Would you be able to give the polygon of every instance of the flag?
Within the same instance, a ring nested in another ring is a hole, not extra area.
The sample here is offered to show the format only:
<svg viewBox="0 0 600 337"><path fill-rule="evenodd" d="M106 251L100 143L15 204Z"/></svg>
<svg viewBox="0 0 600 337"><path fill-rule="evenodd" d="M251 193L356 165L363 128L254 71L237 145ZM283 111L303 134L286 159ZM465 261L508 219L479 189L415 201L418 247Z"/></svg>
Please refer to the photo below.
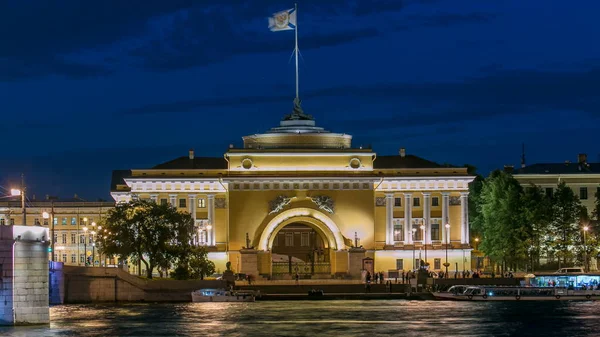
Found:
<svg viewBox="0 0 600 337"><path fill-rule="evenodd" d="M274 14L269 19L269 28L271 31L275 31L292 30L296 29L296 11L294 7L292 9L281 11Z"/></svg>

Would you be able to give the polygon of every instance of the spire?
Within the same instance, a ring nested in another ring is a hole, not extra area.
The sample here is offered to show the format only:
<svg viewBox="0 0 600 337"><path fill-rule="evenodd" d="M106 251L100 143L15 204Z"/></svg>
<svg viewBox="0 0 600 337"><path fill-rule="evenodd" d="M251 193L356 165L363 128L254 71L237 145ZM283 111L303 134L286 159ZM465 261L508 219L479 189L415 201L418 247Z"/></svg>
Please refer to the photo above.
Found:
<svg viewBox="0 0 600 337"><path fill-rule="evenodd" d="M286 115L283 120L314 120L314 118L310 115L305 114L301 106L301 99L297 97L294 100L294 107L291 114Z"/></svg>
<svg viewBox="0 0 600 337"><path fill-rule="evenodd" d="M522 149L521 162L521 166L523 169L526 165L525 156L525 145L526 144L522 143Z"/></svg>

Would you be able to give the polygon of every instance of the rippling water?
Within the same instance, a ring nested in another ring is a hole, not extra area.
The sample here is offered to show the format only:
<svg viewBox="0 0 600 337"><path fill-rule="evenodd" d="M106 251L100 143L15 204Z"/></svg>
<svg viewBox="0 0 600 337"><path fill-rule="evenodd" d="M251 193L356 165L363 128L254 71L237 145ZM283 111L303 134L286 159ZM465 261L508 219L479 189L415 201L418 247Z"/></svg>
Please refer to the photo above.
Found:
<svg viewBox="0 0 600 337"><path fill-rule="evenodd" d="M367 336L385 336L393 334L402 336L600 336L599 302L453 302L389 300L385 301L310 301L230 303L140 304L108 305L70 305L51 307L51 325L41 327L0 327L0 336L233 336Z"/></svg>

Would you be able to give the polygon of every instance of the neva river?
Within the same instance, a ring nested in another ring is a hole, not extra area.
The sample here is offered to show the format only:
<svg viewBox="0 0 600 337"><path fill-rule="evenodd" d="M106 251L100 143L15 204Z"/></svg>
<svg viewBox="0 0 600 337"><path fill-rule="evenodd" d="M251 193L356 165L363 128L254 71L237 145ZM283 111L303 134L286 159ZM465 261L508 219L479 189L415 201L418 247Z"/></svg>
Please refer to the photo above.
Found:
<svg viewBox="0 0 600 337"><path fill-rule="evenodd" d="M41 327L0 327L0 336L235 336L251 337L258 336L412 336L600 336L600 302L455 302L390 300L386 301L373 301L305 301L238 303L136 304L112 305L70 305L51 307L51 325Z"/></svg>

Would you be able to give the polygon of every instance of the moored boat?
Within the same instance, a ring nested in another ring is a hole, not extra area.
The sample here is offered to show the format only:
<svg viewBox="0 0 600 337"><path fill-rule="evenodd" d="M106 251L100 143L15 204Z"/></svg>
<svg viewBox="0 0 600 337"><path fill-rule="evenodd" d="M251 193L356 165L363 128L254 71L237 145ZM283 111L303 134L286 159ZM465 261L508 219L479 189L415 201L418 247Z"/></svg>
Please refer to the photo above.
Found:
<svg viewBox="0 0 600 337"><path fill-rule="evenodd" d="M554 287L505 287L483 286L468 286L465 291L461 293L451 292L434 292L433 294L436 299L467 301L517 301L521 300L528 301L541 301L574 300L600 300L600 290L589 290L573 289Z"/></svg>
<svg viewBox="0 0 600 337"><path fill-rule="evenodd" d="M232 291L221 289L200 289L192 292L192 302L254 302L256 299L256 294L251 291Z"/></svg>

